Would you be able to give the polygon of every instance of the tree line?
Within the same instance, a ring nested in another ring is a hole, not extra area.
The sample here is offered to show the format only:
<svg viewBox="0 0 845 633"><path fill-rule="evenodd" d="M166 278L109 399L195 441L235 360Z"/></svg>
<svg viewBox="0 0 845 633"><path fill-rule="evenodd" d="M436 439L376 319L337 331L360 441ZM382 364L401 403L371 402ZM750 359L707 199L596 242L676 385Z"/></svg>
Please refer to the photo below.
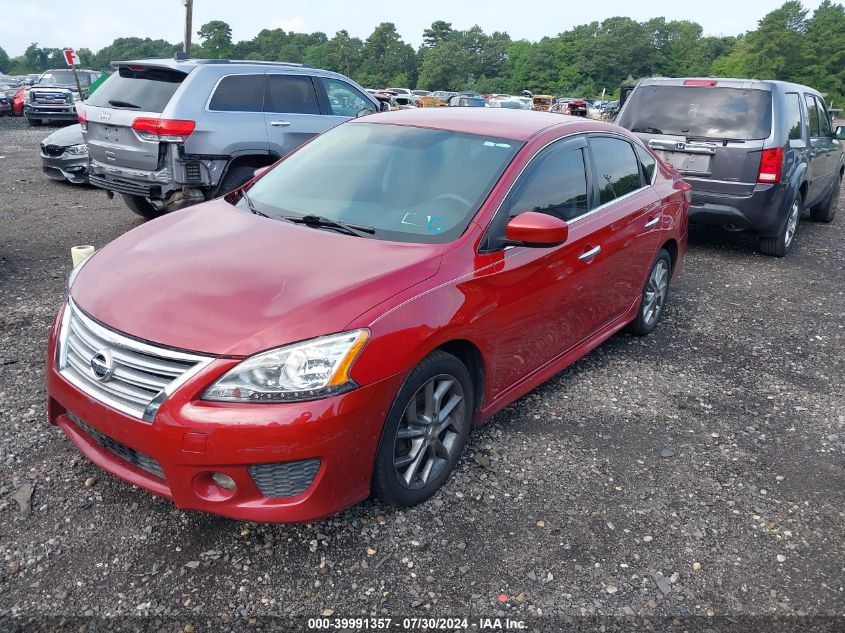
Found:
<svg viewBox="0 0 845 633"><path fill-rule="evenodd" d="M363 41L342 29L330 38L324 32L300 33L278 29L264 29L251 39L234 42L229 24L218 19L205 24L198 30L199 44L191 51L195 57L270 60L302 63L343 73L367 87L405 87L426 89L471 90L483 93L514 93L527 89L539 93L592 97L616 93L622 81L650 76L726 76L797 81L827 93L836 105L845 101L845 10L842 5L824 0L812 14L797 0L790 0L761 18L756 29L736 36L705 36L699 23L658 17L641 23L627 17L614 17L581 25L538 41L514 40L503 30L487 34L478 26L459 31L440 19L424 30L419 49L404 41L391 21L382 23ZM77 49L83 68L107 69L111 61L149 57L172 57L182 46L159 39L130 37L118 39L96 52L86 48ZM10 59L0 47L0 72L20 74L65 66L60 49L42 48L33 42L21 56Z"/></svg>

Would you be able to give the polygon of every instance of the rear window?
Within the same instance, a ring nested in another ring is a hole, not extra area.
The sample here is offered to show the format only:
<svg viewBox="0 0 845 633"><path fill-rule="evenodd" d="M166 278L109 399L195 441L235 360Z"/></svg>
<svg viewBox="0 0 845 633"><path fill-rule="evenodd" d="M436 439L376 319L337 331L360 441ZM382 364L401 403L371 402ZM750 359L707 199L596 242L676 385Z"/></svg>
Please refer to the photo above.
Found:
<svg viewBox="0 0 845 633"><path fill-rule="evenodd" d="M134 110L158 113L162 112L185 77L185 73L169 69L141 67L122 67L106 80L86 102L94 106Z"/></svg>
<svg viewBox="0 0 845 633"><path fill-rule="evenodd" d="M617 123L631 131L650 134L666 134L705 139L733 139L742 140L765 139L770 135L772 122L771 105L771 93L765 90L702 86L680 86L655 85L641 87L634 91L625 109Z"/></svg>

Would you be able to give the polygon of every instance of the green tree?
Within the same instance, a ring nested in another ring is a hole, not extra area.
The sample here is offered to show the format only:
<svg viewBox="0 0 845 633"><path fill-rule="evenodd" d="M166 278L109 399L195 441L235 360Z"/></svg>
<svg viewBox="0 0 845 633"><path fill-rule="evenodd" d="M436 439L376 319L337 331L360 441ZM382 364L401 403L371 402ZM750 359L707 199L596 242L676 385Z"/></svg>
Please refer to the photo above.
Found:
<svg viewBox="0 0 845 633"><path fill-rule="evenodd" d="M11 65L11 61L6 52L1 46L0 48L0 73L4 73L8 72Z"/></svg>
<svg viewBox="0 0 845 633"><path fill-rule="evenodd" d="M409 85L414 83L416 72L416 57L414 49L402 40L398 33L394 24L390 22L384 22L379 24L365 42L362 48L362 63L357 75L359 82L365 85L381 87L386 87L394 81L404 75Z"/></svg>
<svg viewBox="0 0 845 633"><path fill-rule="evenodd" d="M427 51L423 59L419 70L418 87L429 90L463 90L469 78L466 69L472 62L469 53L456 42L447 40L437 43Z"/></svg>
<svg viewBox="0 0 845 633"><path fill-rule="evenodd" d="M226 22L219 20L214 20L202 25L197 34L201 41L201 55L208 58L221 59L231 57L232 49L231 28Z"/></svg>
<svg viewBox="0 0 845 633"><path fill-rule="evenodd" d="M806 23L806 33L804 47L806 53L804 66L798 78L802 82L830 95L828 101L834 101L841 106L845 97L845 8L839 4L834 4L829 0L824 0Z"/></svg>
<svg viewBox="0 0 845 633"><path fill-rule="evenodd" d="M747 36L748 47L747 56L750 73L755 78L785 80L799 75L802 69L806 52L804 48L804 37L807 27L805 18L807 13L798 0L789 0L779 8L769 13L759 21L757 30L750 32Z"/></svg>
<svg viewBox="0 0 845 633"><path fill-rule="evenodd" d="M452 27L451 23L440 20L436 20L429 28L423 30L423 45L429 48L433 48L437 44L445 42L453 38L455 32Z"/></svg>

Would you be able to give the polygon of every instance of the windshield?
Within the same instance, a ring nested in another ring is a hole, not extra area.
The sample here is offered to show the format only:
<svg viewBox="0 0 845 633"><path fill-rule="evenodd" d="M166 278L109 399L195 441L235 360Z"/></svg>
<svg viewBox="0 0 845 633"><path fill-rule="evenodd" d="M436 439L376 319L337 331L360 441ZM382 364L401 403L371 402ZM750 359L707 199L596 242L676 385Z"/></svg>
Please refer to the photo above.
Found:
<svg viewBox="0 0 845 633"><path fill-rule="evenodd" d="M73 71L66 70L46 71L40 78L36 84L40 86L75 86L76 82L74 76ZM87 86L91 84L91 78L88 73L80 72L78 74L80 85Z"/></svg>
<svg viewBox="0 0 845 633"><path fill-rule="evenodd" d="M757 140L766 138L770 135L772 119L770 92L763 90L705 86L659 86L643 86L633 92L629 102L617 123L631 131L650 134L665 134L716 139Z"/></svg>
<svg viewBox="0 0 845 633"><path fill-rule="evenodd" d="M316 215L335 221L373 227L373 238L407 242L444 243L453 240L462 233L522 144L513 141L448 131L393 125L355 122L338 126L304 146L255 183L249 190L249 200L258 212L277 218Z"/></svg>

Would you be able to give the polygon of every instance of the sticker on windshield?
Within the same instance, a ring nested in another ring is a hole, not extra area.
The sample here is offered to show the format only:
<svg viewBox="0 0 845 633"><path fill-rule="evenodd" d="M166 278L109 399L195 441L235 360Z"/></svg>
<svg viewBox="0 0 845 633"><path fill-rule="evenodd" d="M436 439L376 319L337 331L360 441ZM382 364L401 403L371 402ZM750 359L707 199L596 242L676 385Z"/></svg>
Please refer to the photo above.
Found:
<svg viewBox="0 0 845 633"><path fill-rule="evenodd" d="M508 149L512 148L510 144L494 142L492 141L486 141L482 144L487 147L495 147Z"/></svg>
<svg viewBox="0 0 845 633"><path fill-rule="evenodd" d="M405 214L401 222L402 224L411 226L426 230L433 233L437 233L442 232L445 228L443 225L443 218L435 215L423 215L410 212Z"/></svg>

